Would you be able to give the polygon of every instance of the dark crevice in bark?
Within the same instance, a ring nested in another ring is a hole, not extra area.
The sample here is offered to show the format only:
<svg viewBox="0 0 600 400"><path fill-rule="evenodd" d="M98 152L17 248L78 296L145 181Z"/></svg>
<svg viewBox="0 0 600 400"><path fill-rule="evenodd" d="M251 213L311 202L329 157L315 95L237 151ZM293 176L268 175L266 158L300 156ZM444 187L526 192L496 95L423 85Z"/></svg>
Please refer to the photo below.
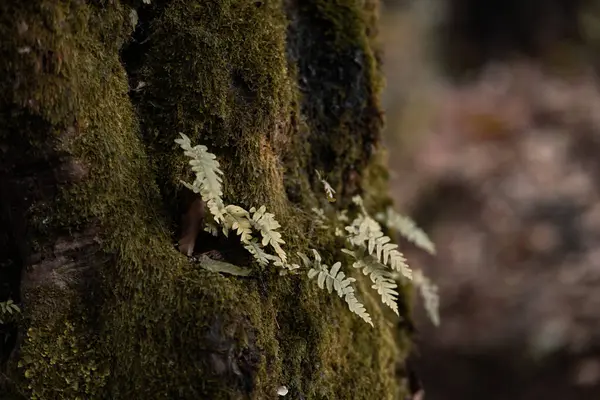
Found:
<svg viewBox="0 0 600 400"><path fill-rule="evenodd" d="M20 272L22 264L18 250L18 243L9 228L9 224L10 210L9 205L2 202L0 206L2 209L0 216L0 301L5 301L11 298L16 304L20 303ZM4 373L5 365L15 348L18 331L16 324L7 322L6 324L0 324L0 373ZM0 177L0 190L4 192L6 186L3 181L4 179Z"/></svg>
<svg viewBox="0 0 600 400"><path fill-rule="evenodd" d="M73 172L72 162L53 149L53 142L38 143L34 148L30 148L28 132L39 131L48 131L49 127L47 123L37 116L22 112L9 107L5 107L0 118L9 120L9 133L10 141L3 142L0 151L0 191L2 195L0 205L0 301L11 299L19 306L22 300L22 283L32 271L30 264L40 263L54 251L49 240L55 232L47 231L52 216L41 217L45 214L46 208L56 197L59 184L68 182ZM4 370L8 362L14 354L20 333L14 318L12 322L0 326L0 372Z"/></svg>
<svg viewBox="0 0 600 400"><path fill-rule="evenodd" d="M49 175L40 172L51 171L50 155L42 153L38 154L29 153L29 157L23 158L21 154L14 151L22 142L27 140L26 135L19 135L12 133L13 143L2 143L0 150L0 191L2 195L0 203L0 301L11 299L17 304L21 304L21 276L31 254L31 244L28 239L28 228L26 220L27 211L35 199L41 195L36 188L49 187L41 183ZM0 372L5 370L6 364L15 349L18 334L17 323L7 320L6 324L0 325ZM16 113L14 109L6 108L1 111L5 118L14 121ZM43 121L28 114L29 126L36 125L43 125Z"/></svg>
<svg viewBox="0 0 600 400"><path fill-rule="evenodd" d="M151 23L154 19L159 11L156 6L152 7L141 7L136 10L138 18L138 22L130 39L121 49L120 56L122 64L127 74L129 83L130 90L129 94L134 104L138 98L137 93L143 89L144 83L140 82L139 71L144 64L146 54L151 45L152 38L151 31Z"/></svg>
<svg viewBox="0 0 600 400"><path fill-rule="evenodd" d="M287 57L296 68L298 84L301 95L301 114L309 129L307 141L311 144L311 165L327 174L335 168L342 173L337 176L327 176L333 187L340 185L344 188L343 194L350 196L359 188L352 184L354 175L359 175L371 156L379 140L378 134L381 121L380 111L374 101L373 91L377 89L376 72L372 67L377 62L376 55L369 53L365 34L358 25L359 21L345 15L352 6L318 1L299 2L290 0L285 3L289 23L287 37ZM314 170L309 172L312 180L317 179ZM340 25L345 26L340 34Z"/></svg>

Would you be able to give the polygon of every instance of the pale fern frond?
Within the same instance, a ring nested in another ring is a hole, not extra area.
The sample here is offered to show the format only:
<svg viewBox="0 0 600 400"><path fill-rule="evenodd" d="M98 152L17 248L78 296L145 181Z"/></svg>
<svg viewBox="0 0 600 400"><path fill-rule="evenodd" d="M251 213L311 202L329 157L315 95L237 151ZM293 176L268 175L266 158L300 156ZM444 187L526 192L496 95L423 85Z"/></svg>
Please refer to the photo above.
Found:
<svg viewBox="0 0 600 400"><path fill-rule="evenodd" d="M223 173L217 160L215 155L209 152L206 146L198 145L192 147L190 139L184 134L180 133L180 137L174 141L184 150L185 155L191 158L189 162L196 177L192 184L181 182L188 188L201 195L202 198L213 215L216 222L220 221L224 218L223 211L224 206L222 199L222 180L221 176Z"/></svg>
<svg viewBox="0 0 600 400"><path fill-rule="evenodd" d="M251 253L256 260L260 266L265 267L268 265L269 261L271 261L273 256L265 252L261 245L255 239L251 239L248 243L244 245L244 248Z"/></svg>
<svg viewBox="0 0 600 400"><path fill-rule="evenodd" d="M348 239L352 244L359 245L381 232L381 228L379 224L373 219L366 215L361 214L354 219L350 225L345 228L348 233Z"/></svg>
<svg viewBox="0 0 600 400"><path fill-rule="evenodd" d="M414 221L407 216L398 213L389 206L385 214L381 213L377 216L380 222L384 223L388 227L397 231L401 235L409 241L413 243L420 248L432 254L436 253L435 245L424 231L418 227Z"/></svg>
<svg viewBox="0 0 600 400"><path fill-rule="evenodd" d="M308 273L309 280L316 277L319 288L327 289L330 294L335 290L339 297L345 300L350 310L356 314L366 322L373 326L372 320L365 308L363 304L359 302L355 295L355 291L352 283L356 281L354 278L346 277L344 272L340 271L341 263L337 262L330 268L326 265L321 263L321 258L317 251L313 249L313 253L315 256L315 261L311 263L306 256L301 253L299 255L305 264L312 267Z"/></svg>
<svg viewBox="0 0 600 400"><path fill-rule="evenodd" d="M231 275L242 276L246 276L250 275L251 269L239 267L230 263L212 259L206 256L201 256L199 260L201 267L209 271L217 273L226 273Z"/></svg>
<svg viewBox="0 0 600 400"><path fill-rule="evenodd" d="M439 326L440 322L439 309L439 299L438 288L429 278L425 276L421 270L415 270L413 276L413 283L420 293L424 302L424 307L430 319L435 326Z"/></svg>
<svg viewBox="0 0 600 400"><path fill-rule="evenodd" d="M347 215L348 210L344 209L337 213L337 219L341 222L348 222L349 220L348 216Z"/></svg>
<svg viewBox="0 0 600 400"><path fill-rule="evenodd" d="M365 207L364 208L364 203L362 198L360 195L356 195L352 197L352 202L360 208L362 213L365 215L369 215L368 214Z"/></svg>
<svg viewBox="0 0 600 400"><path fill-rule="evenodd" d="M224 209L224 205L221 199L212 199L206 202L207 207L213 216L214 220L218 223L223 221L225 214Z"/></svg>
<svg viewBox="0 0 600 400"><path fill-rule="evenodd" d="M215 225L211 223L206 223L204 229L205 232L209 233L214 236L218 236L219 232L218 227Z"/></svg>
<svg viewBox="0 0 600 400"><path fill-rule="evenodd" d="M321 208L314 207L310 210L313 211L318 219L323 221L326 219L324 210Z"/></svg>
<svg viewBox="0 0 600 400"><path fill-rule="evenodd" d="M252 226L249 219L250 217L248 211L247 211L241 207L234 205L227 205L225 208L226 213L224 217L224 222L230 229L235 230L240 237L241 243L248 243L252 238Z"/></svg>
<svg viewBox="0 0 600 400"><path fill-rule="evenodd" d="M404 277L408 279L412 279L412 271L408 265L406 261L407 261L403 254L397 250L393 249L395 250L390 250L389 255L388 263L385 264L389 265L393 270L400 272Z"/></svg>
<svg viewBox="0 0 600 400"><path fill-rule="evenodd" d="M301 261L307 269L308 268L313 268L316 266L317 269L320 265L320 260L318 265L315 260L315 264L313 264L310 260L305 254L301 252L297 252L298 256L300 257Z"/></svg>
<svg viewBox="0 0 600 400"><path fill-rule="evenodd" d="M316 218L315 222L318 227L322 229L328 229L329 227L326 223L327 218L323 209L314 207L311 209L315 214Z"/></svg>
<svg viewBox="0 0 600 400"><path fill-rule="evenodd" d="M275 230L281 226L274 218L274 214L266 212L266 208L264 205L257 209L253 207L249 210L253 214L251 222L261 233L262 237L262 246L271 245L276 253L281 259L283 263L287 263L287 254L280 245L285 243L281 236L281 233Z"/></svg>
<svg viewBox="0 0 600 400"><path fill-rule="evenodd" d="M355 246L365 246L369 254L375 256L378 261L401 273L408 279L412 279L412 273L403 254L397 250L397 244L389 243L391 239L383 234L381 227L376 221L367 215L359 215L351 224L345 228L348 233L347 240Z"/></svg>
<svg viewBox="0 0 600 400"><path fill-rule="evenodd" d="M355 260L352 267L361 270L364 275L368 275L373 283L372 288L376 290L380 296L383 303L393 310L398 316L399 314L397 299L399 295L396 290L397 286L390 273L385 266L372 256L365 254L364 249L355 251L351 251L347 249L342 249L343 252L352 256Z"/></svg>
<svg viewBox="0 0 600 400"><path fill-rule="evenodd" d="M285 275L291 272L292 273L296 273L297 271L296 270L301 268L299 264L293 263L285 263L277 256L273 256L273 264L276 266L284 268L280 270L280 275Z"/></svg>
<svg viewBox="0 0 600 400"><path fill-rule="evenodd" d="M334 196L336 192L335 191L327 181L323 178L318 170L314 171L316 172L318 178L322 184L323 184L325 193L327 197L328 201L332 203L336 201L335 196Z"/></svg>

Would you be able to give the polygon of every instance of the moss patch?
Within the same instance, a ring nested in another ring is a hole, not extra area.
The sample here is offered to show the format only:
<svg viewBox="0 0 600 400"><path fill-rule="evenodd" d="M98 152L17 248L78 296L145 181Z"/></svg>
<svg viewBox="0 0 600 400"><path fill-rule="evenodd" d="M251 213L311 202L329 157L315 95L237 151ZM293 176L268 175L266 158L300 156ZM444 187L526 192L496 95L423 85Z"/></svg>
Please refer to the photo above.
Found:
<svg viewBox="0 0 600 400"><path fill-rule="evenodd" d="M26 328L30 334L21 344L22 368L13 372L22 390L43 399L106 398L198 399L271 398L279 385L287 385L291 396L309 399L342 398L395 398L401 388L393 364L403 358L397 335L377 299L370 298L364 280L360 288L375 324L374 330L353 315L340 299L321 291L303 275L280 277L276 271L257 271L253 278L229 278L201 271L172 247L181 179L188 175L185 159L173 141L180 130L218 155L225 172L226 201L247 207L265 204L281 223L289 253L316 244L329 263L341 244L315 232L309 208L322 197L320 187L313 192L307 176L321 168L338 188L352 170L358 174L353 190L340 190L343 199L361 188L360 177L379 135L380 120L377 99L379 79L367 29L371 16L354 2L307 2L306 8L291 10L297 30L286 43L287 21L280 1L177 1L136 4L139 21L131 46L121 53L123 44L132 41L132 8L119 2L41 1L0 6L0 35L14 39L0 44L1 63L0 144L9 145L19 154L28 154L50 170L46 184L19 188L32 199L26 210L29 252L47 257L57 257L58 238L78 249L67 254L81 270L93 270L93 279L84 274L75 281L51 281L48 288L31 278L24 289ZM290 62L285 55L294 48L308 53ZM7 165L10 175L22 171L21 164ZM77 238L91 231L89 243ZM62 168L70 172L60 180Z"/></svg>
<svg viewBox="0 0 600 400"><path fill-rule="evenodd" d="M98 365L95 340L90 340L86 331L78 332L77 328L69 321L54 321L55 326L50 325L38 328L29 328L23 346L25 350L18 365L23 369L24 378L28 381L27 386L30 391L32 399L54 398L57 392L69 393L75 399L84 399L90 396L96 396L106 384L109 372L106 365Z"/></svg>
<svg viewBox="0 0 600 400"><path fill-rule="evenodd" d="M145 18L137 32L139 39L125 50L124 59L134 83L145 82L148 86L133 95L142 123L144 138L152 153L165 198L174 199L180 186L179 179L189 173L182 153L173 142L180 132L186 133L194 143L208 144L211 151L217 155L225 173L224 180L225 198L247 208L259 204L266 204L275 214L285 214L288 205L282 181L281 153L285 152L290 129L290 119L293 98L285 55L285 19L277 1L175 1L159 5L140 15ZM137 44L146 40L146 44Z"/></svg>

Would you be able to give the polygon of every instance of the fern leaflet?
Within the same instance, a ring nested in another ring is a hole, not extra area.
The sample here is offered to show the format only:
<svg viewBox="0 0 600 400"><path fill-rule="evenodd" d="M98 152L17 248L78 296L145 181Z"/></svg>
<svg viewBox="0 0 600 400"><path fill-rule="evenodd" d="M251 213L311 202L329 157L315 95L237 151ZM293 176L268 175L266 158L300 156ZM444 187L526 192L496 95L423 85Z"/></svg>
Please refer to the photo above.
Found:
<svg viewBox="0 0 600 400"><path fill-rule="evenodd" d="M317 169L315 172L316 172L318 178L321 182L323 184L325 193L328 200L328 201L332 203L336 201L335 196L334 196L336 192L335 191L329 183L323 178L322 178L320 173Z"/></svg>
<svg viewBox="0 0 600 400"><path fill-rule="evenodd" d="M381 213L377 215L377 219L388 227L396 230L401 235L408 240L413 243L418 247L432 254L436 253L435 245L424 231L418 227L412 219L406 216L399 214L390 207L386 210L386 214Z"/></svg>
<svg viewBox="0 0 600 400"><path fill-rule="evenodd" d="M372 320L370 316L367 312L363 304L359 302L355 295L355 289L351 284L356 281L354 278L346 278L344 272L340 271L341 263L337 262L329 269L327 265L321 263L321 258L317 251L313 249L315 261L311 263L308 258L303 253L298 253L306 266L310 268L308 275L309 279L317 278L317 283L320 289L327 289L330 294L334 289L340 298L344 298L350 310L356 314L366 322L373 326Z"/></svg>
<svg viewBox="0 0 600 400"><path fill-rule="evenodd" d="M223 218L222 181L221 175L223 174L219 167L220 165L215 155L209 152L206 146L198 145L192 147L190 139L185 134L180 133L181 138L174 140L184 151L185 155L191 158L189 162L196 177L193 183L181 182L188 188L196 193L199 193L213 215L216 222L220 222Z"/></svg>
<svg viewBox="0 0 600 400"><path fill-rule="evenodd" d="M356 251L351 251L346 249L342 249L342 252L350 255L356 260L353 264L352 267L362 271L364 275L368 275L373 283L372 288L376 290L380 296L383 303L393 310L399 316L398 303L397 305L398 292L396 291L397 285L389 272L384 265L379 262L372 256L364 254L364 248Z"/></svg>
<svg viewBox="0 0 600 400"><path fill-rule="evenodd" d="M260 266L265 267L267 266L269 262L273 259L273 256L265 252L261 245L255 239L251 239L248 243L244 245L244 248L251 253Z"/></svg>
<svg viewBox="0 0 600 400"><path fill-rule="evenodd" d="M394 270L399 272L408 279L412 279L412 272L408 265L404 256L401 252L397 250L397 245L390 243L391 239L384 235L379 224L369 216L359 215L351 224L345 228L348 233L348 241L355 246L365 245L370 255L375 255L377 260L383 264L387 264Z"/></svg>
<svg viewBox="0 0 600 400"><path fill-rule="evenodd" d="M430 319L435 326L439 326L440 322L439 309L439 300L438 287L432 283L430 279L423 274L421 270L416 270L413 279L413 283L419 290L424 302L424 307Z"/></svg>
<svg viewBox="0 0 600 400"><path fill-rule="evenodd" d="M234 205L227 205L225 208L226 212L224 220L224 230L229 228L235 230L238 235L240 236L240 240L244 243L248 243L252 237L252 228L251 224L249 220L249 214L246 210L241 207Z"/></svg>
<svg viewBox="0 0 600 400"><path fill-rule="evenodd" d="M8 299L7 301L1 302L0 303L0 317L5 318L4 317L4 315L9 315L9 316L15 313L20 313L20 309L17 304L14 303L12 299ZM0 324L4 324L5 322L0 318Z"/></svg>
<svg viewBox="0 0 600 400"><path fill-rule="evenodd" d="M286 243L281 237L281 233L275 230L281 226L274 218L274 214L266 212L266 208L264 205L257 209L253 206L250 210L253 215L250 221L261 233L262 237L262 245L265 246L269 244L271 245L283 263L287 263L287 255L280 245Z"/></svg>

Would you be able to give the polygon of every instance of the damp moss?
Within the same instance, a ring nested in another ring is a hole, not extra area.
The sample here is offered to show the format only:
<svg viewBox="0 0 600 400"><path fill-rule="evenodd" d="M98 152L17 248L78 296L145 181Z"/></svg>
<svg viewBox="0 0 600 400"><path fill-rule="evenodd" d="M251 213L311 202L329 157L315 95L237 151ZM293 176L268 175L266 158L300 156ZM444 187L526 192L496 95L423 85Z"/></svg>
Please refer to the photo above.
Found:
<svg viewBox="0 0 600 400"><path fill-rule="evenodd" d="M157 6L147 14L148 45L133 44L124 51L125 60L138 67L131 70L133 78L148 85L133 97L141 119L144 138L155 156L157 176L162 180L164 197L172 199L180 187L179 179L189 172L184 157L173 142L180 132L184 132L195 142L209 145L210 151L216 153L224 172L225 199L249 208L258 204L265 204L277 215L286 214L288 203L282 182L281 155L288 151L287 142L293 127L290 120L293 107L293 92L285 56L285 18L278 1L264 1L214 0L210 1L176 1Z"/></svg>
<svg viewBox="0 0 600 400"><path fill-rule="evenodd" d="M24 351L20 358L18 365L22 370L31 399L37 399L54 398L57 392L67 393L74 399L83 399L98 395L107 382L109 371L106 365L101 365L96 350L97 343L89 337L86 331L79 332L76 326L70 320L61 320L54 317L51 324L28 329L23 345ZM80 322L85 325L85 319Z"/></svg>
<svg viewBox="0 0 600 400"><path fill-rule="evenodd" d="M339 398L395 398L401 390L394 364L403 360L402 336L360 276L360 289L376 327L372 328L350 313L340 299L316 288L304 275L280 277L274 270L259 271L251 278L226 277L202 271L177 252L172 244L181 179L188 174L184 158L173 141L179 131L208 146L223 165L226 201L247 207L265 204L280 220L289 253L318 243L327 263L339 256L338 243L315 236L309 206L318 204L322 189L308 179L315 169L323 169L339 187L351 170L356 173L354 190L340 190L341 201L362 189L360 178L376 143L381 122L377 101L379 79L367 29L370 11L353 2L307 2L309 7L284 9L279 1L204 0L190 1L175 0L140 7L137 13L140 22L134 34L131 7L117 2L41 1L0 5L0 35L14 38L0 44L3 63L0 142L24 153L34 148L41 161L76 162L83 170L81 180L58 184L56 194L30 189L36 199L27 215L32 228L27 239L42 253L51 255L57 238L94 228L93 251L81 262L94 271L92 284L75 281L51 290L32 285L24 289L26 330L32 334L21 343L22 367L13 371L22 390L43 399L211 398L272 398L278 386L287 385L292 396L310 399ZM97 374L93 385L86 387L88 374ZM295 51L308 51L307 55L285 57ZM85 349L85 361L72 349ZM294 32L287 20L299 21Z"/></svg>
<svg viewBox="0 0 600 400"><path fill-rule="evenodd" d="M330 183L347 199L361 188L347 183L355 180L355 176L360 176L379 140L379 133L382 123L381 111L378 99L382 85L377 56L377 48L374 40L377 8L374 1L361 2L350 0L331 1L309 0L291 8L292 22L289 29L289 39L290 55L296 60L301 96L301 109L310 131L308 140L311 144L311 165L325 173Z"/></svg>

